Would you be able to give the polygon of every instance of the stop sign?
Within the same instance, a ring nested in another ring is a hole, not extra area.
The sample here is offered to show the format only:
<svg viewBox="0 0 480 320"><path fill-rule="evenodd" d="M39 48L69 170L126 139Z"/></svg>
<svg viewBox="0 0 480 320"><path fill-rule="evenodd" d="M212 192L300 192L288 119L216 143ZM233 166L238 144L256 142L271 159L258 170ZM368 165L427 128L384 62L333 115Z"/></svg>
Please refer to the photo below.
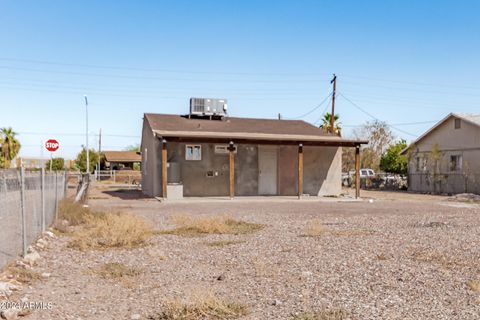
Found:
<svg viewBox="0 0 480 320"><path fill-rule="evenodd" d="M46 141L45 144L46 149L51 152L54 152L59 149L59 144L57 140L53 139L50 139Z"/></svg>

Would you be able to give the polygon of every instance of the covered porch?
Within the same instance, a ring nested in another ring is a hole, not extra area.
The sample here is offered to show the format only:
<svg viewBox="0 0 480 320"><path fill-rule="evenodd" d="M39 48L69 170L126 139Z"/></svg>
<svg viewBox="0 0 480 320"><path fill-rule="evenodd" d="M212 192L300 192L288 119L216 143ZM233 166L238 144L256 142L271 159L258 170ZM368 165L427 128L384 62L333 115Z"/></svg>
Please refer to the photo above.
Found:
<svg viewBox="0 0 480 320"><path fill-rule="evenodd" d="M258 194L252 194L251 198L269 196L283 197L288 194L291 201L292 191L296 199L307 199L312 193L312 179L324 179L325 183L341 184L341 148L355 148L355 163L356 171L359 172L360 166L360 146L368 141L350 140L335 136L302 136L300 141L297 136L275 135L260 137L256 136L246 137L244 133L240 138L231 134L227 137L215 137L198 135L194 136L187 133L172 135L165 132L156 132L156 137L159 141L161 152L161 198L165 199L169 198L169 192L175 192L169 177L169 169L172 150L176 150L173 145L181 146L192 145L220 145L224 146L226 158L225 184L221 184L222 196L210 197L217 199L233 199L238 196L243 198L245 194L243 182L247 184L254 179L246 174L242 156L237 154L238 150L242 151L247 146L258 149L258 187ZM339 150L340 158L339 163L340 177L333 177L333 182L331 177L314 177L311 166L320 166L322 161L335 161L322 159L322 152L327 149ZM264 182L267 170L278 170L274 188L270 192ZM270 150L284 150L279 157L272 156L272 166L263 160ZM355 198L360 198L359 175L355 177L356 185ZM283 192L288 187L288 193Z"/></svg>

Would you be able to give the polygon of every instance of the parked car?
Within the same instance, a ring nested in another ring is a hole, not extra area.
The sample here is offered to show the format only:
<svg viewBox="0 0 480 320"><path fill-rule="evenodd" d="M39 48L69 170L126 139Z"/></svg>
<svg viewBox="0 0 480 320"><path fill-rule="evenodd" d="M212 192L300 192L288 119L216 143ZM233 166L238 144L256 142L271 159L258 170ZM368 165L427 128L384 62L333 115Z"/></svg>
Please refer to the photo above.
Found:
<svg viewBox="0 0 480 320"><path fill-rule="evenodd" d="M342 173L342 185L345 186L350 186L352 185L355 178L355 174L356 172L357 171L353 170L346 173ZM360 179L364 179L367 178L371 179L376 177L376 174L374 170L369 168L364 168L360 169Z"/></svg>

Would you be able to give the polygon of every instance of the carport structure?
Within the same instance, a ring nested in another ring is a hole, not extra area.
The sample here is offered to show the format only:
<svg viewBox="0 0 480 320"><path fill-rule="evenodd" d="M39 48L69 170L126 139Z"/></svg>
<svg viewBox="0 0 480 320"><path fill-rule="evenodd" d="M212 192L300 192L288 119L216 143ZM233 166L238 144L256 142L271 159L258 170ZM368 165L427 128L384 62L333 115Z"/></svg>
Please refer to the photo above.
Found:
<svg viewBox="0 0 480 320"><path fill-rule="evenodd" d="M142 189L148 195L168 198L169 187L181 185L182 196L228 196L232 199L236 196L267 195L296 195L299 199L304 195L337 195L341 193L341 161L342 147L355 148L355 161L356 173L360 168L360 146L369 141L347 139L325 132L319 128L300 120L286 120L235 118L230 117L220 120L195 119L177 115L145 114L142 138L142 157L143 169ZM359 177L356 174L356 197L360 196Z"/></svg>

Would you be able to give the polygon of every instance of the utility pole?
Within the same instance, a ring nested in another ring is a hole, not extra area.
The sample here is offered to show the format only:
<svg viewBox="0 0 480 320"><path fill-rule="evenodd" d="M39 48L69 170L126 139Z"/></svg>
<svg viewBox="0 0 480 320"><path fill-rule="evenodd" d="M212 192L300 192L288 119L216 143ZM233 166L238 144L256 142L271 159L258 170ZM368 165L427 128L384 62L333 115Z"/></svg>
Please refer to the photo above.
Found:
<svg viewBox="0 0 480 320"><path fill-rule="evenodd" d="M336 87L336 80L337 78L335 74L333 74L333 78L331 81L331 83L333 83L332 103L331 120L331 131L332 135L335 131L334 129L335 119L335 105Z"/></svg>
<svg viewBox="0 0 480 320"><path fill-rule="evenodd" d="M98 168L97 173L98 179L100 182L100 178L101 160L101 155L100 157L101 150L102 134L102 130L100 127L99 134L98 152Z"/></svg>
<svg viewBox="0 0 480 320"><path fill-rule="evenodd" d="M89 163L90 165L89 156L89 146L88 123L88 99L86 95L84 95L86 112L86 173L90 174L89 169Z"/></svg>

